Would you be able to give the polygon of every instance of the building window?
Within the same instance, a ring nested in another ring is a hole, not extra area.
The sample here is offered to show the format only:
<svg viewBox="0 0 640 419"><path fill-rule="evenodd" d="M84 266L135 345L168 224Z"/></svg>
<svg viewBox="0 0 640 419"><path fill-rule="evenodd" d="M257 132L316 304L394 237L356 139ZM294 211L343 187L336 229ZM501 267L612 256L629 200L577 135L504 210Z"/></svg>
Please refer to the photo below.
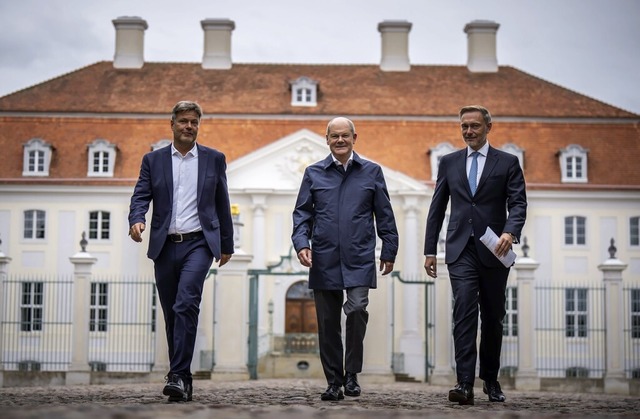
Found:
<svg viewBox="0 0 640 419"><path fill-rule="evenodd" d="M565 370L565 377L568 378L588 378L589 376L589 371L587 368L581 367L570 367Z"/></svg>
<svg viewBox="0 0 640 419"><path fill-rule="evenodd" d="M37 361L33 361L30 360L26 361L19 361L18 364L18 371L41 371L41 363Z"/></svg>
<svg viewBox="0 0 640 419"><path fill-rule="evenodd" d="M89 362L89 363L91 370L91 371L98 372L106 372L107 370L107 363L99 361L93 361Z"/></svg>
<svg viewBox="0 0 640 419"><path fill-rule="evenodd" d="M168 146L172 144L172 141L168 139L162 139L157 142L151 145L152 152L153 151L154 151L164 147Z"/></svg>
<svg viewBox="0 0 640 419"><path fill-rule="evenodd" d="M569 288L565 290L565 331L566 337L587 337L587 288Z"/></svg>
<svg viewBox="0 0 640 419"><path fill-rule="evenodd" d="M508 287L506 290L506 301L505 305L506 311L505 317L503 323L503 336L510 336L514 337L518 336L518 316L517 291L517 287Z"/></svg>
<svg viewBox="0 0 640 419"><path fill-rule="evenodd" d="M88 177L113 177L116 157L116 146L103 139L97 139L88 146L89 150L88 155Z"/></svg>
<svg viewBox="0 0 640 419"><path fill-rule="evenodd" d="M24 213L24 222L23 239L45 239L45 211L41 210L25 210Z"/></svg>
<svg viewBox="0 0 640 419"><path fill-rule="evenodd" d="M510 143L508 143L501 147L501 150L513 155L517 157L519 162L520 167L524 170L524 163L523 165L524 158L523 153L524 155L523 149L514 144Z"/></svg>
<svg viewBox="0 0 640 419"><path fill-rule="evenodd" d="M630 292L631 322L631 337L635 339L640 339L640 289L631 289Z"/></svg>
<svg viewBox="0 0 640 419"><path fill-rule="evenodd" d="M640 246L640 217L636 216L630 218L629 227L630 246Z"/></svg>
<svg viewBox="0 0 640 419"><path fill-rule="evenodd" d="M317 106L317 92L318 82L306 77L299 77L299 78L291 82L291 94L292 92L291 103L292 106Z"/></svg>
<svg viewBox="0 0 640 419"><path fill-rule="evenodd" d="M448 143L440 143L436 147L429 149L428 153L430 156L431 174L431 178L433 181L437 180L438 169L440 161L443 156L457 150L452 144Z"/></svg>
<svg viewBox="0 0 640 419"><path fill-rule="evenodd" d="M565 228L564 241L565 245L586 245L586 217L578 216L571 216L569 217L565 217Z"/></svg>
<svg viewBox="0 0 640 419"><path fill-rule="evenodd" d="M89 322L89 330L93 332L107 332L108 305L108 283L98 282L92 282L91 285Z"/></svg>
<svg viewBox="0 0 640 419"><path fill-rule="evenodd" d="M52 146L43 140L38 138L30 139L24 146L23 161L23 176L49 176L49 172L52 153Z"/></svg>
<svg viewBox="0 0 640 419"><path fill-rule="evenodd" d="M24 332L42 331L43 319L43 292L44 286L43 282L23 282L20 309L20 330Z"/></svg>
<svg viewBox="0 0 640 419"><path fill-rule="evenodd" d="M581 146L573 144L564 149L560 150L559 155L562 177L562 182L569 183L585 183L588 181L587 172L587 158L588 150L581 147Z"/></svg>
<svg viewBox="0 0 640 419"><path fill-rule="evenodd" d="M100 240L108 240L110 237L110 213L106 211L93 211L89 213L89 239Z"/></svg>

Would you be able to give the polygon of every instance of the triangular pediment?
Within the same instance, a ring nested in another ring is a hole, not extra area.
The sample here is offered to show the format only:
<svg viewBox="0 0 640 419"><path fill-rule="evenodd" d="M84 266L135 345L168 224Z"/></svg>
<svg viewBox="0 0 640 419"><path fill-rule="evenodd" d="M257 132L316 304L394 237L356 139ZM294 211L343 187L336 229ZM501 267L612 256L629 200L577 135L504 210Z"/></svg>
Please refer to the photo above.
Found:
<svg viewBox="0 0 640 419"><path fill-rule="evenodd" d="M323 159L330 153L324 137L306 129L302 129L229 163L227 170L228 183L230 191L234 192L263 190L268 191L291 191L297 193L305 168L309 165ZM390 193L402 191L427 191L427 186L401 173L383 166L382 167ZM364 159L368 158L360 154Z"/></svg>

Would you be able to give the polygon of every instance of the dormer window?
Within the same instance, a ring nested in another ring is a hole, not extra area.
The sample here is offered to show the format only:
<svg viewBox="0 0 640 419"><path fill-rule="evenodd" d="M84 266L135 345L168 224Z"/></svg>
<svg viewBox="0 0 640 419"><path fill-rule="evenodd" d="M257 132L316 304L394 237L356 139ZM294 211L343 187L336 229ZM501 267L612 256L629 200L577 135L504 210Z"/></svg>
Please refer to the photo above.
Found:
<svg viewBox="0 0 640 419"><path fill-rule="evenodd" d="M587 174L588 162L587 158L588 150L578 145L573 144L559 151L559 161L561 169L563 183L586 183L588 180Z"/></svg>
<svg viewBox="0 0 640 419"><path fill-rule="evenodd" d="M437 178L438 171L440 160L443 156L452 152L456 150L452 144L448 143L441 143L434 147L429 150L430 157L431 171L431 179L435 181Z"/></svg>
<svg viewBox="0 0 640 419"><path fill-rule="evenodd" d="M88 171L87 176L92 177L113 177L116 157L116 146L103 139L98 139L89 145L88 158Z"/></svg>
<svg viewBox="0 0 640 419"><path fill-rule="evenodd" d="M52 154L52 146L40 138L35 138L30 140L24 145L23 162L23 176L49 176L49 171Z"/></svg>
<svg viewBox="0 0 640 419"><path fill-rule="evenodd" d="M172 142L171 140L167 139L162 139L153 144L151 146L152 151L154 151L167 146L171 144Z"/></svg>
<svg viewBox="0 0 640 419"><path fill-rule="evenodd" d="M317 106L317 90L318 82L306 77L301 77L291 82L291 91L292 95L291 104L293 106Z"/></svg>
<svg viewBox="0 0 640 419"><path fill-rule="evenodd" d="M518 158L520 167L524 170L523 159L523 149L514 144L510 143L504 145L501 149L501 150L513 155L514 155Z"/></svg>

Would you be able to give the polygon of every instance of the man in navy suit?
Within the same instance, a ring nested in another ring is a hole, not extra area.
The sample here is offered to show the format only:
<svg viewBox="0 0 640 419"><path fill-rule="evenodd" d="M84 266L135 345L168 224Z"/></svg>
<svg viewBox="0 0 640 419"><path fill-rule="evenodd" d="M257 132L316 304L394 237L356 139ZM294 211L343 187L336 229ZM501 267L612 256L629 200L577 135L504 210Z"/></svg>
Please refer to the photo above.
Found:
<svg viewBox="0 0 640 419"><path fill-rule="evenodd" d="M479 239L489 226L499 237L495 250L499 256L504 256L518 240L525 222L527 205L524 176L517 157L491 147L487 141L487 136L492 127L491 115L485 107L473 105L464 107L459 111L461 132L468 147L441 157L436 184L427 219L424 250L425 258L424 268L430 277L437 278L437 244L450 198L451 210L446 234L445 259L449 272L454 300L453 323L457 384L449 393L449 401L474 405L473 389L477 354L476 341L479 309L481 322L481 336L479 352L479 378L484 381L483 390L492 402L505 402L505 397L498 380L505 308L505 293L509 270Z"/></svg>
<svg viewBox="0 0 640 419"><path fill-rule="evenodd" d="M142 242L141 236L146 227L145 216L153 200L153 206L148 253L148 257L154 261L155 277L158 294L165 318L170 367L163 393L169 397L169 401L190 401L192 397L192 375L190 370L196 337L200 302L204 283L214 259L222 266L230 260L234 248L232 220L227 185L225 156L220 152L196 143L202 112L201 107L196 102L180 101L173 107L171 121L174 141L171 145L146 154L143 158L139 176L131 199L129 217L130 235L135 242Z"/></svg>

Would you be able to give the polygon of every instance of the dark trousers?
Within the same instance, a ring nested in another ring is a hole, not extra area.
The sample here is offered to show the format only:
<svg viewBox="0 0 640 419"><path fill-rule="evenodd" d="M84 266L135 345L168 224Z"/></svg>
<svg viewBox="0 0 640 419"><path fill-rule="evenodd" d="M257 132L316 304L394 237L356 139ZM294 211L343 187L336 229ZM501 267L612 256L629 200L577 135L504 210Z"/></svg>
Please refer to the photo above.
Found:
<svg viewBox="0 0 640 419"><path fill-rule="evenodd" d="M179 374L187 382L191 382L191 373L190 366L192 361L197 331L199 311L204 281L211 267L213 256L204 237L197 239L175 243L167 240L158 258L154 261L156 285L166 324L166 332L170 364L170 373Z"/></svg>
<svg viewBox="0 0 640 419"><path fill-rule="evenodd" d="M344 385L344 372L358 373L362 371L363 359L363 344L369 315L366 309L368 302L369 287L355 287L346 290L347 300L343 306L344 296L344 290L313 290L316 307L320 356L325 376L329 385L334 384L340 386ZM341 310L344 310L346 317L345 343L346 353L343 357L342 329L341 324Z"/></svg>
<svg viewBox="0 0 640 419"><path fill-rule="evenodd" d="M478 312L480 311L481 324L480 329L481 335L480 340L479 361L480 365L479 378L486 381L497 379L500 367L500 358L502 342L503 320L506 312L505 303L505 293L509 269L501 267L495 268L489 268L483 265L479 259L473 239L470 239L458 260L448 265L454 301L453 310L453 333L455 350L456 370L458 382L474 383L477 354L477 348L476 344L478 324Z"/></svg>

